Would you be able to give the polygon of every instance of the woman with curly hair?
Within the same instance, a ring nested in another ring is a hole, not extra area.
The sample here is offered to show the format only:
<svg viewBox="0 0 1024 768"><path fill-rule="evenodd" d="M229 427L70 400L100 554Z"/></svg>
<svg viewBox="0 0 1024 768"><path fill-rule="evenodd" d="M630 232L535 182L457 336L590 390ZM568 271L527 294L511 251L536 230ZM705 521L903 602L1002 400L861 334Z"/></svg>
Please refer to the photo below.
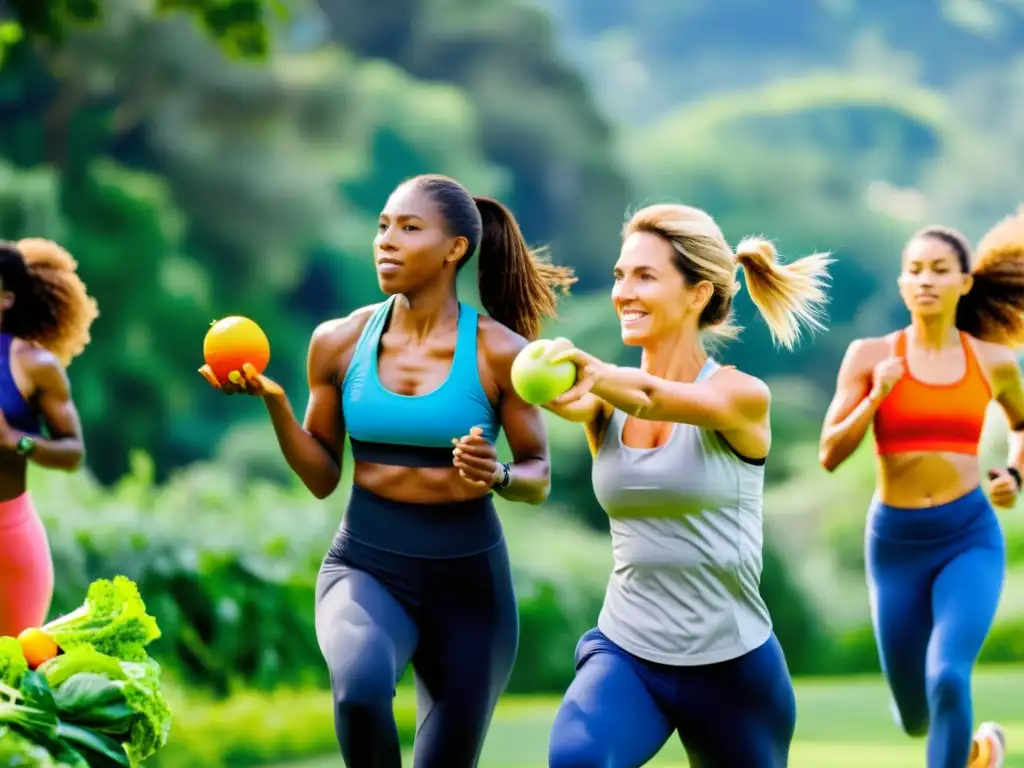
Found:
<svg viewBox="0 0 1024 768"><path fill-rule="evenodd" d="M66 368L88 343L90 325L98 315L97 305L76 273L77 263L64 248L51 241L32 238L13 243L0 243L0 532L0 635L14 635L45 622L53 593L53 568L47 535L26 488L28 463L69 471L79 468L85 453L79 416L71 395Z"/></svg>
<svg viewBox="0 0 1024 768"><path fill-rule="evenodd" d="M820 463L832 472L854 452L873 423L879 479L866 530L866 566L873 621L883 672L890 688L897 722L909 736L927 736L928 768L1000 768L1005 759L1005 735L996 723L983 723L972 736L971 673L992 624L1001 595L1005 568L1005 543L993 506L1012 509L1020 492L1024 457L1024 384L1013 347L1024 343L1024 209L996 225L980 243L976 260L964 235L944 227L928 227L912 237L904 249L898 287L911 316L910 326L882 337L854 340L847 352L821 436ZM988 498L982 489L978 449L987 410L993 400L1005 411L1012 432L1006 466L988 470Z"/></svg>

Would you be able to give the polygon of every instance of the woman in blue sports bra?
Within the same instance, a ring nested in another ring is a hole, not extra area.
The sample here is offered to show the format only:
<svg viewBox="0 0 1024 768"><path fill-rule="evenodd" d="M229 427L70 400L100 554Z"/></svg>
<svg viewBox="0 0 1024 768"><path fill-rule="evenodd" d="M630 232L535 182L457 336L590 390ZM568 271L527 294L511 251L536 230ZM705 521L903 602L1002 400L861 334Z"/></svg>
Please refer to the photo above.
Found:
<svg viewBox="0 0 1024 768"><path fill-rule="evenodd" d="M418 721L414 752L414 768L472 768L477 765L490 717L510 675L518 647L518 616L507 551L491 494L535 504L547 498L550 479L546 429L541 412L515 395L509 378L513 359L556 308L556 289L567 289L574 279L570 270L544 263L532 255L512 214L496 200L472 197L456 180L431 174L410 179L395 189L381 213L374 248L379 285L388 299L317 327L308 352L309 400L303 424L297 420L281 387L250 368L219 383L206 365L200 371L212 385L229 394L244 392L264 399L286 461L318 499L328 497L339 484L344 437L348 434L355 463L354 482L345 515L318 576L316 607L317 636L330 672L338 745L348 768L399 768L402 759L392 704L396 683L411 661L418 695ZM489 317L458 301L455 276L478 249L480 299ZM511 464L498 463L494 444L503 428L514 459Z"/></svg>
<svg viewBox="0 0 1024 768"><path fill-rule="evenodd" d="M62 248L49 240L31 239L0 243L0 635L17 635L26 628L41 626L49 612L54 582L53 568L47 535L26 488L28 463L69 471L79 467L84 454L81 426L64 369L88 345L90 325L99 312L76 273L76 261Z"/></svg>

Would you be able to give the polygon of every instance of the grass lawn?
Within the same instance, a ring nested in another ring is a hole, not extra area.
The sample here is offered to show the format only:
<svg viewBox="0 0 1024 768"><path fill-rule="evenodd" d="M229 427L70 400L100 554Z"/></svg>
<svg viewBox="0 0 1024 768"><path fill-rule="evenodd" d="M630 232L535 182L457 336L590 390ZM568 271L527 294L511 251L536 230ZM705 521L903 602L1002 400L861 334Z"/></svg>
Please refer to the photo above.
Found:
<svg viewBox="0 0 1024 768"><path fill-rule="evenodd" d="M924 765L923 742L904 737L890 719L887 695L879 679L805 682L797 686L798 706L797 734L790 763L791 768L862 768L873 765L883 768L920 768ZM545 768L549 729L557 703L556 699L508 698L500 706L488 736L481 768ZM1024 668L987 669L974 677L977 718L998 720L1006 727L1010 749L1005 768L1024 768L1024 698L1019 694L1024 688ZM661 768L684 768L687 764L681 746L673 740L649 765ZM278 766L274 768L337 768L343 765L340 756L330 756L317 760ZM409 768L413 765L410 754L404 763Z"/></svg>

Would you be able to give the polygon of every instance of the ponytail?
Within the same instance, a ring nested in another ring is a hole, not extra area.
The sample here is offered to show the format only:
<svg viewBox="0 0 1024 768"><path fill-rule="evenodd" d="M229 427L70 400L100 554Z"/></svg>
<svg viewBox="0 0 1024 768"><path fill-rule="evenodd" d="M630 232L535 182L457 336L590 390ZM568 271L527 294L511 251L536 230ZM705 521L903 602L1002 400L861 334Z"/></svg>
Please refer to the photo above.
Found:
<svg viewBox="0 0 1024 768"><path fill-rule="evenodd" d="M976 262L970 272L973 279L972 288L961 299L957 308L956 327L981 340L1017 347L1024 344L1024 206L1015 213L1005 218L994 226L982 239L978 246ZM939 236L930 229L922 232L922 236Z"/></svg>
<svg viewBox="0 0 1024 768"><path fill-rule="evenodd" d="M13 305L3 313L2 330L15 337L35 342L52 352L65 367L86 347L90 340L90 325L99 314L96 302L87 292L84 284L76 273L77 263L65 249L50 240L32 238L0 245L0 276L5 291L10 291L14 297Z"/></svg>
<svg viewBox="0 0 1024 768"><path fill-rule="evenodd" d="M771 242L759 238L748 238L741 242L735 252L734 260L743 269L749 294L765 321L776 343L791 349L799 338L803 326L816 330L825 328L821 318L823 307L827 300L825 288L829 279L827 268L834 260L826 253L816 253L784 265L777 262L778 253Z"/></svg>
<svg viewBox="0 0 1024 768"><path fill-rule="evenodd" d="M478 261L479 279L479 292L482 305L491 317L529 340L535 339L540 332L545 318L556 316L557 299L555 289L565 295L576 279L571 268L556 266L541 259L539 254L529 249L519 226L512 213L500 202L488 197L473 197L482 222Z"/></svg>

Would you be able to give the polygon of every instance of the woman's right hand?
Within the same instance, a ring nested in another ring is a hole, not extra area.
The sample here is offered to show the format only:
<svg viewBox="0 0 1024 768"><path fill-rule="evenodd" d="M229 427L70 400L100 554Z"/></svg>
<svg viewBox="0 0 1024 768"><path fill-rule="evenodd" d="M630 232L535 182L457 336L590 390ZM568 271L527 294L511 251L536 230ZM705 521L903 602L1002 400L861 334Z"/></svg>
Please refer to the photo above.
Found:
<svg viewBox="0 0 1024 768"><path fill-rule="evenodd" d="M871 399L880 401L886 397L906 372L905 361L900 357L889 357L878 363L872 371L872 386L870 394Z"/></svg>
<svg viewBox="0 0 1024 768"><path fill-rule="evenodd" d="M243 393L252 396L264 397L269 396L278 396L284 394L282 387L269 378L257 372L254 366L246 362L241 371L234 371L229 374L228 381L220 382L209 365L203 365L198 371L213 387L229 395Z"/></svg>

